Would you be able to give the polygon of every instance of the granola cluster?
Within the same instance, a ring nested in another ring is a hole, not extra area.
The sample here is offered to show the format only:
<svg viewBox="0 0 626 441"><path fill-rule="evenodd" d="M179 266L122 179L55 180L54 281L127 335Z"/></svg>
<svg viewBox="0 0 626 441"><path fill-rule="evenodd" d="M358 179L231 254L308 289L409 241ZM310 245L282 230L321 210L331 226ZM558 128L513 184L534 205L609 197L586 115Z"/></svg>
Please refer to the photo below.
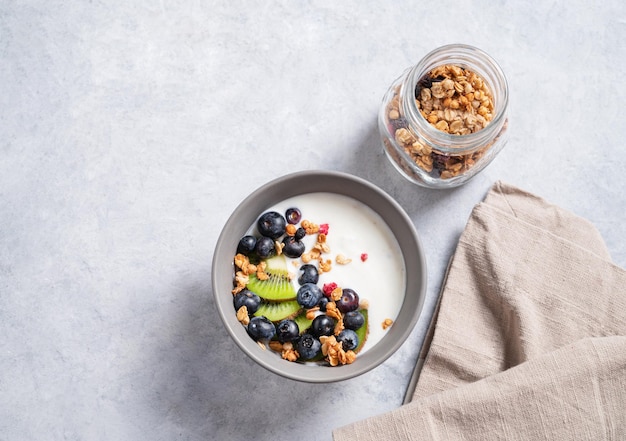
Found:
<svg viewBox="0 0 626 441"><path fill-rule="evenodd" d="M292 362L298 361L299 356L298 352L294 347L292 342L287 342L283 343L274 340L269 342L270 349L281 354L281 357L285 360Z"/></svg>
<svg viewBox="0 0 626 441"><path fill-rule="evenodd" d="M477 132L486 126L493 117L494 105L492 94L482 78L472 71L455 65L445 65L436 68L418 82L415 91L416 105L426 120L437 129L451 134L464 135Z"/></svg>
<svg viewBox="0 0 626 441"><path fill-rule="evenodd" d="M320 274L331 271L332 267L332 260L322 255L330 253L330 248L326 241L327 237L327 228L320 231L320 226L307 220L302 220L302 226L308 234L313 234L317 233L317 239L311 250L302 254L301 259L303 263L310 263L313 261L318 261L318 270Z"/></svg>
<svg viewBox="0 0 626 441"><path fill-rule="evenodd" d="M385 330L392 326L393 324L393 320L389 318L386 318L382 323L382 329Z"/></svg>
<svg viewBox="0 0 626 441"><path fill-rule="evenodd" d="M248 307L244 305L239 308L236 313L237 320L245 326L246 326L250 323L249 313L247 308Z"/></svg>
<svg viewBox="0 0 626 441"><path fill-rule="evenodd" d="M249 281L249 276L254 273L259 280L266 280L270 277L265 272L266 264L263 260L257 264L251 263L248 257L240 253L237 253L234 258L234 263L236 270L234 281L234 287L231 294L235 295L245 289Z"/></svg>
<svg viewBox="0 0 626 441"><path fill-rule="evenodd" d="M323 336L319 338L322 344L322 353L328 360L331 366L350 364L356 359L356 354L353 350L344 351L341 342L337 342L336 338L333 334L332 336Z"/></svg>
<svg viewBox="0 0 626 441"><path fill-rule="evenodd" d="M453 135L467 135L484 129L494 117L495 105L491 91L482 77L469 69L454 65L444 65L435 68L418 81L415 90L415 104L421 114L428 123L440 131ZM486 152L495 140L477 150L470 153L451 154L439 152L423 139L410 130L409 125L402 114L400 90L400 86L397 86L386 108L389 129L396 142L417 166L434 177L449 179L467 172Z"/></svg>

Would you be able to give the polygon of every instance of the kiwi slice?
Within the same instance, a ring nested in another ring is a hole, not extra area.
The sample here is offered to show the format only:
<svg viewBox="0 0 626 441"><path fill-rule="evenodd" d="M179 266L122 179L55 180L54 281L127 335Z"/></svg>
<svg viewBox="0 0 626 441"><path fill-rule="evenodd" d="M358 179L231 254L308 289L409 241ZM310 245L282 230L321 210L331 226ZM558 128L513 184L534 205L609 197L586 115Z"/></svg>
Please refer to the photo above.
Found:
<svg viewBox="0 0 626 441"><path fill-rule="evenodd" d="M296 316L302 308L297 301L271 302L263 301L260 305L256 312L252 315L257 316L264 316L272 322L276 322Z"/></svg>
<svg viewBox="0 0 626 441"><path fill-rule="evenodd" d="M256 274L251 274L248 281L247 288L263 299L273 301L280 301L295 300L297 293L290 280L285 257L280 254L266 260L266 265L265 273L270 277L266 280L261 280L257 278Z"/></svg>
<svg viewBox="0 0 626 441"><path fill-rule="evenodd" d="M298 326L300 335L302 335L305 331L309 329L312 323L312 320L309 320L306 316L306 311L294 317L294 320Z"/></svg>
<svg viewBox="0 0 626 441"><path fill-rule="evenodd" d="M363 315L365 320L362 326L354 332L358 335L359 343L357 347L354 351L356 354L360 351L364 344L367 339L368 333L368 309L362 309L358 311Z"/></svg>

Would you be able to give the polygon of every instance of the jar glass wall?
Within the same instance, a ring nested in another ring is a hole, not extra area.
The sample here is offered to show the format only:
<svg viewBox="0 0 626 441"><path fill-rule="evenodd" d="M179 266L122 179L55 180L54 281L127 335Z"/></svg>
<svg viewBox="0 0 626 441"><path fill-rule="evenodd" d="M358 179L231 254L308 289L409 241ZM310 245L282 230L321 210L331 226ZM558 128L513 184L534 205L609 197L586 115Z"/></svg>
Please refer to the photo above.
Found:
<svg viewBox="0 0 626 441"><path fill-rule="evenodd" d="M455 44L439 48L426 55L419 63L405 71L390 87L383 99L379 114L379 128L384 150L392 164L409 180L422 186L433 188L448 188L462 185L487 166L507 143L509 88L502 70L492 58L481 50L471 46Z"/></svg>

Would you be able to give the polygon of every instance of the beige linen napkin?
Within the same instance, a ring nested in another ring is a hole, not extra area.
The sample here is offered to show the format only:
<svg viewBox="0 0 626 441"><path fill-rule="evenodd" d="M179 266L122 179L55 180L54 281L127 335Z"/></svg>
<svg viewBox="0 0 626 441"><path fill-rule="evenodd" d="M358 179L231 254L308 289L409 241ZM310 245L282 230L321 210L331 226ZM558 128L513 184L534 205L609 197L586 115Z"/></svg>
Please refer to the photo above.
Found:
<svg viewBox="0 0 626 441"><path fill-rule="evenodd" d="M394 411L337 429L333 434L335 441L354 440L626 440L626 271L613 264L598 232L589 222L520 189L498 182L474 209L450 263L431 330L420 356L425 360L411 402Z"/></svg>

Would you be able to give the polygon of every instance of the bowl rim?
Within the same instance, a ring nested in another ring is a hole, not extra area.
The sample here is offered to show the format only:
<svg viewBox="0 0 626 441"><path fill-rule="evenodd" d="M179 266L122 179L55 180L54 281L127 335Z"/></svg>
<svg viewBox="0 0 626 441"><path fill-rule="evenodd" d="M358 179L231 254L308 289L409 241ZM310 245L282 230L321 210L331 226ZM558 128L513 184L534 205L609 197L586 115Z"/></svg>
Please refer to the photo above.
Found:
<svg viewBox="0 0 626 441"><path fill-rule="evenodd" d="M355 377L373 369L381 364L397 351L411 333L421 314L425 301L427 278L426 261L422 244L412 221L400 204L388 194L374 184L362 178L345 172L321 170L305 170L284 175L266 182L240 202L227 220L219 236L214 250L211 273L213 294L220 317L229 334L239 348L257 363L273 373L297 381L312 383L326 383L340 381ZM396 236L402 252L405 265L406 288L402 306L394 324L380 342L358 357L354 363L341 366L330 367L288 362L283 360L270 350L263 351L255 341L249 337L244 327L237 321L232 304L232 285L233 261L218 257L234 253L239 239L254 222L255 217L245 215L253 211L257 217L269 207L289 197L316 192L327 192L345 195L363 203L381 216Z"/></svg>

